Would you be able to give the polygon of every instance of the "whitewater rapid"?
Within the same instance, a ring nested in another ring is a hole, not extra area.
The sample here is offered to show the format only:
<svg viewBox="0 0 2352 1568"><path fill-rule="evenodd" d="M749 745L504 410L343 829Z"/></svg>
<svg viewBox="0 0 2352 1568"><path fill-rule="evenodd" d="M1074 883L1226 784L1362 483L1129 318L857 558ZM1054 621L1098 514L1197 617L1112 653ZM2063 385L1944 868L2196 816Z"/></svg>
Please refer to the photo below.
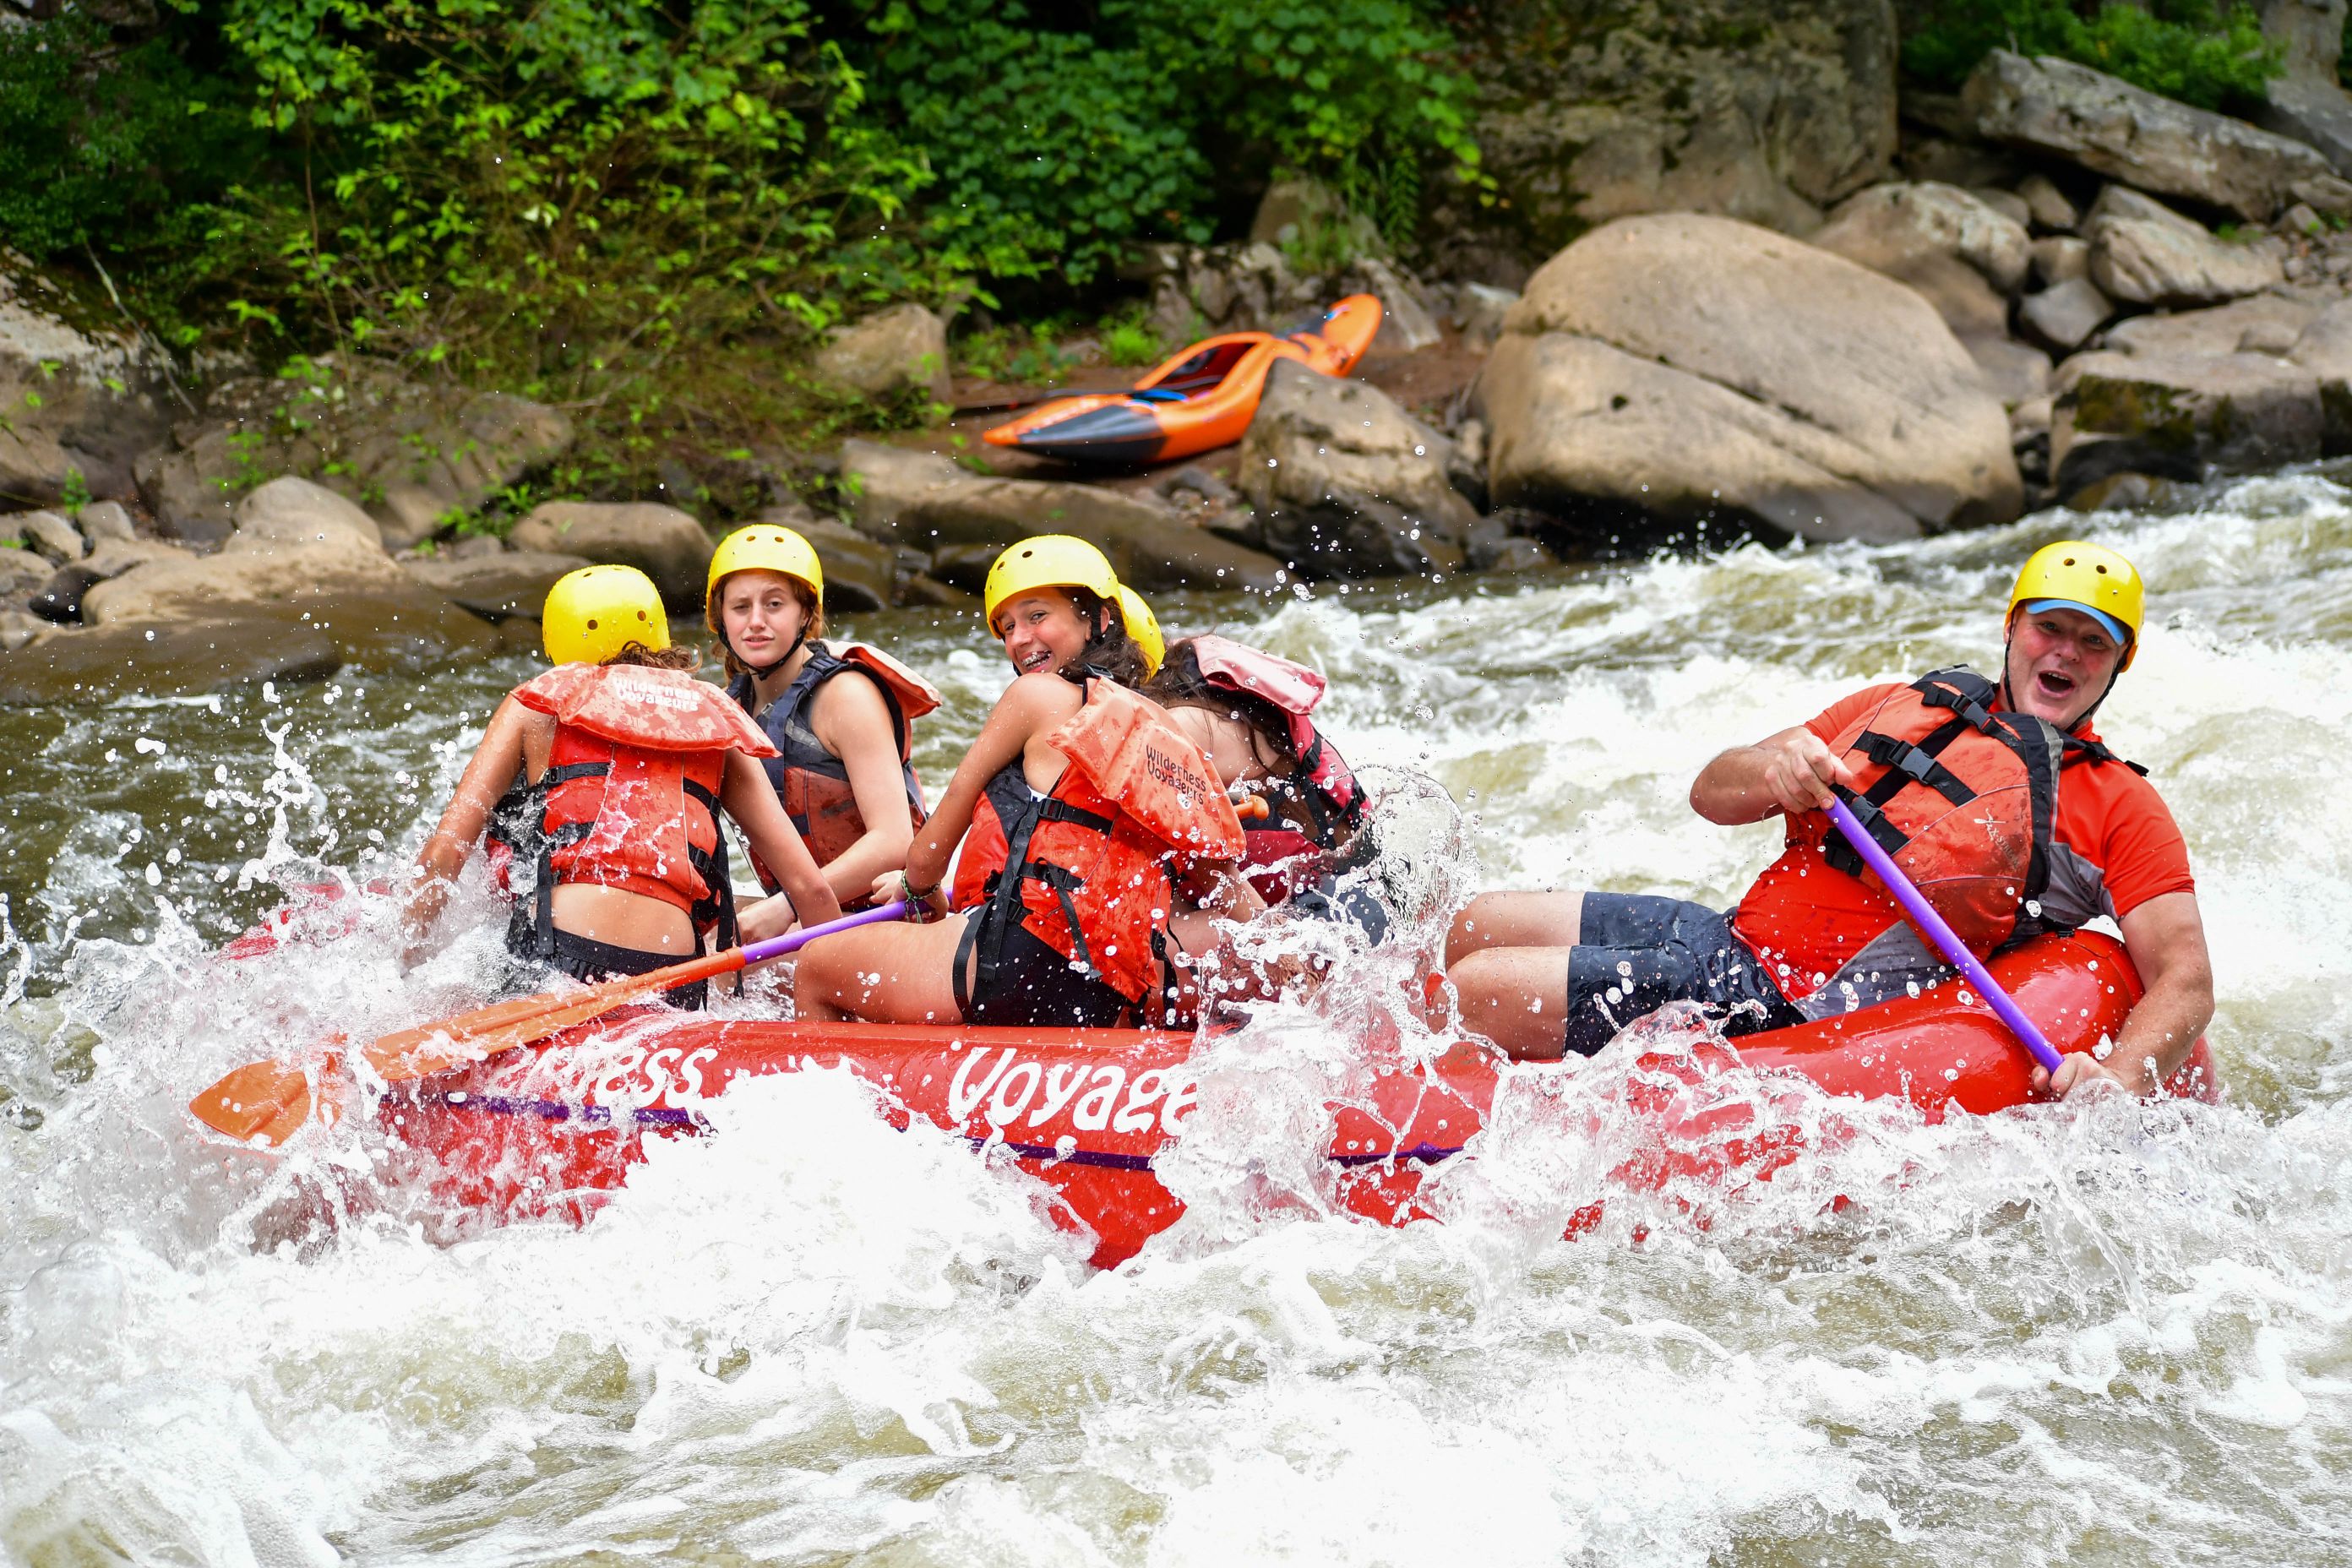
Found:
<svg viewBox="0 0 2352 1568"><path fill-rule="evenodd" d="M1562 1205L1591 1171L1574 1068L1517 1074L1478 1146L1432 1184L1440 1224L1391 1232L1318 1213L1320 1098L1351 1063L1346 1007L1278 1009L1222 1054L1169 1176L1189 1215L1121 1269L1094 1273L1024 1176L930 1129L891 1132L851 1079L822 1072L743 1083L716 1104L717 1136L665 1142L592 1225L470 1228L423 1208L366 1139L325 1142L275 1167L206 1140L182 1110L195 1087L278 1044L400 1025L466 1005L490 980L497 914L478 889L452 948L406 977L390 961L384 902L362 897L356 937L236 963L210 955L299 883L385 876L412 854L496 700L528 663L6 715L8 833L0 848L0 1554L17 1563L578 1563L647 1559L801 1563L2318 1563L2352 1556L2352 832L2337 780L2352 721L2352 493L2315 472L2240 483L2170 517L2041 515L2013 528L1890 548L1744 549L1493 583L1168 599L1172 628L1232 630L1331 673L1326 726L1352 762L1434 778L1460 806L1475 862L1433 825L1410 875L1438 904L1482 886L1595 886L1730 902L1778 847L1770 827L1726 832L1689 814L1688 781L1715 751L1797 721L1861 682L1992 655L2008 578L2031 547L2079 531L2124 548L2153 584L2145 648L2100 718L2107 740L2148 767L2188 834L2216 968L2225 1106L2066 1105L1930 1127L1895 1107L1853 1113L1848 1142L1784 1186L1690 1223L1627 1201L1591 1237L1561 1242ZM1005 676L967 621L924 613L859 621L948 689L916 760L943 782Z"/></svg>

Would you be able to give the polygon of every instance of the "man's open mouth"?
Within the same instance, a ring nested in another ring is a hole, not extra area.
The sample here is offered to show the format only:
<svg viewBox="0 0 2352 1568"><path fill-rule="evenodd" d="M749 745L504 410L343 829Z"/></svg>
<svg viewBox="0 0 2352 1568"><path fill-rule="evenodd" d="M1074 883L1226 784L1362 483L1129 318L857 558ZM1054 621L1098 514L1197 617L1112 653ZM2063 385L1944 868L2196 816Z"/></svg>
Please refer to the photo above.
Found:
<svg viewBox="0 0 2352 1568"><path fill-rule="evenodd" d="M2046 695L2058 699L2069 698L2078 687L2078 682L2071 677L2053 670L2037 672L2036 680L2039 689Z"/></svg>

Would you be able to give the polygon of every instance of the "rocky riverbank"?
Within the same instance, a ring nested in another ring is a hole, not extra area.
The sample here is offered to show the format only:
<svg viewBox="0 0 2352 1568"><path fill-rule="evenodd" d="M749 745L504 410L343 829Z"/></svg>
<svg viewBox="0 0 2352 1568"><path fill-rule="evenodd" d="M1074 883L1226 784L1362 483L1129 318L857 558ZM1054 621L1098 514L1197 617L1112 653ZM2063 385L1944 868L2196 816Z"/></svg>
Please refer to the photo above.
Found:
<svg viewBox="0 0 2352 1568"><path fill-rule="evenodd" d="M1276 184L1245 242L1139 250L1129 271L1164 343L1217 330L1285 326L1344 291L1376 292L1388 311L1372 358L1347 383L1278 365L1244 443L1170 472L1089 477L971 444L1021 389L956 377L947 323L919 305L897 305L837 332L814 370L856 397L967 405L938 426L798 452L745 450L664 459L658 497L560 500L576 433L566 411L503 393L416 382L368 361L299 361L299 375L178 363L118 314L11 263L0 282L0 493L18 505L0 521L0 700L45 701L325 674L345 661L414 666L524 639L548 583L586 560L637 563L689 609L717 532L759 517L791 521L819 545L836 609L966 605L997 549L1045 528L1097 541L1139 588L1273 588L1287 582L1523 570L1633 538L1889 540L2005 521L2037 505L2130 503L2161 486L2352 453L2352 140L2292 136L2162 99L2070 62L1994 52L1957 97L1905 99L1895 123L1838 153L1862 172L1759 201L1754 179L1586 190L1573 216L1599 220L1543 258L1473 222L1429 258L1454 275L1424 279L1361 233L1349 261L1316 269L1302 262L1301 226L1349 222L1318 186Z"/></svg>

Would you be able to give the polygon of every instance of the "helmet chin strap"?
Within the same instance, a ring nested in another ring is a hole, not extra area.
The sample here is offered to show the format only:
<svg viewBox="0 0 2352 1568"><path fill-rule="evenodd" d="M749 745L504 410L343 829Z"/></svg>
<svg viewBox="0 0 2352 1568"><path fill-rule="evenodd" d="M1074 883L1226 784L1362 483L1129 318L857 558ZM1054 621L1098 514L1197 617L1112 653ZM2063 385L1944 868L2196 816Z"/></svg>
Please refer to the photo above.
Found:
<svg viewBox="0 0 2352 1568"><path fill-rule="evenodd" d="M806 619L804 618L802 630L785 652L774 661L764 666L754 665L735 648L730 639L725 639L728 649L754 679L755 682L764 680L793 658L807 642Z"/></svg>

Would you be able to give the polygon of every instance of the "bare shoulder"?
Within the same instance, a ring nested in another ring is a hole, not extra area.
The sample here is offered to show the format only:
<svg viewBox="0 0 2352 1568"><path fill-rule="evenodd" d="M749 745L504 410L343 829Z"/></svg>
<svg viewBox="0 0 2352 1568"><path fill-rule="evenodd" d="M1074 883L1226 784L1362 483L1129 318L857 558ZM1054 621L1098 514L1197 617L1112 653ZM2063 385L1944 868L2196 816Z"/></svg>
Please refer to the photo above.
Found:
<svg viewBox="0 0 2352 1568"><path fill-rule="evenodd" d="M1036 723L1057 722L1080 710L1085 700L1081 688L1055 672L1040 670L1018 677L999 700L997 711Z"/></svg>

